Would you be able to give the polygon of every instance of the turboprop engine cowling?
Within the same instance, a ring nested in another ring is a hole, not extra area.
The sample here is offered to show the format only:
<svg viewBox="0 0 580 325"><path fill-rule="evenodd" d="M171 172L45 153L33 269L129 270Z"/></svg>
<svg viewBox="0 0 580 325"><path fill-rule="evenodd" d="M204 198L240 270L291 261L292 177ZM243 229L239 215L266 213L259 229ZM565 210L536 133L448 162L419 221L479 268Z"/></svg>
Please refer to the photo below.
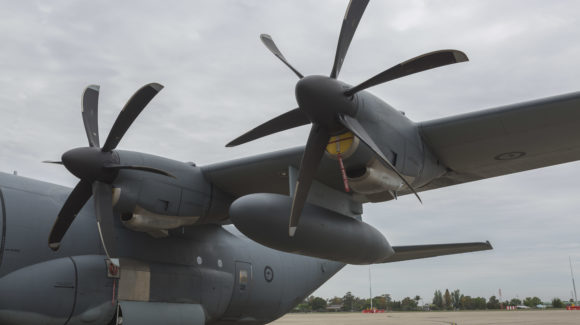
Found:
<svg viewBox="0 0 580 325"><path fill-rule="evenodd" d="M299 227L294 237L288 237L288 216L291 205L291 197L275 194L258 193L244 196L234 201L230 208L230 218L238 230L253 240L263 245L277 250L352 264L373 264L384 260L395 253L387 240L378 230L366 223L311 204L306 204L302 213Z"/></svg>

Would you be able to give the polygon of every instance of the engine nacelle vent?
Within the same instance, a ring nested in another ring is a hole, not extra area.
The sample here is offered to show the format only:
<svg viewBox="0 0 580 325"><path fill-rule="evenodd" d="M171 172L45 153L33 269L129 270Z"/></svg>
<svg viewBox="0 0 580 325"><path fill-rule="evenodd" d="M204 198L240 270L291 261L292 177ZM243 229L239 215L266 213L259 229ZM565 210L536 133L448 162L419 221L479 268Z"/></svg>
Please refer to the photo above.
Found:
<svg viewBox="0 0 580 325"><path fill-rule="evenodd" d="M133 213L123 214L121 217L123 224L128 228L135 231L145 232L152 236L152 237L159 238L167 237L169 235L168 230L195 224L199 220L200 216L173 216L156 214L137 205Z"/></svg>
<svg viewBox="0 0 580 325"><path fill-rule="evenodd" d="M350 187L354 192L367 195L387 192L395 193L401 190L405 185L403 181L392 170L385 166L378 159L372 159L369 165L365 167L352 169L347 170L348 182Z"/></svg>

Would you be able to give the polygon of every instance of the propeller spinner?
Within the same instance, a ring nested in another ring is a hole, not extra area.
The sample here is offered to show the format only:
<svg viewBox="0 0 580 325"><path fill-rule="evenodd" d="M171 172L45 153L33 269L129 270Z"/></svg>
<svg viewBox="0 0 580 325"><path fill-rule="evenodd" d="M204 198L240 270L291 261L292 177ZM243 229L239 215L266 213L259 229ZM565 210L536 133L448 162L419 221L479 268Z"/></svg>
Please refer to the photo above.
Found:
<svg viewBox="0 0 580 325"><path fill-rule="evenodd" d="M304 76L289 63L275 44L271 36L263 34L259 37L269 50L293 71L300 79L295 87L296 97L299 107L281 115L251 130L227 144L228 147L239 145L271 134L311 123L312 125L302 158L291 208L289 222L289 235L293 236L298 225L299 219L315 174L331 136L347 131L351 132L370 148L383 163L395 172L420 201L420 197L412 186L384 155L365 129L357 120L356 115L358 109L357 103L351 99L356 93L373 86L422 71L469 60L464 53L456 50L441 50L421 55L397 65L353 87L337 80L345 57L357 27L369 1L365 0L351 0L345 14L340 33L333 66L329 77L321 76Z"/></svg>
<svg viewBox="0 0 580 325"><path fill-rule="evenodd" d="M144 171L174 177L165 171L145 166L139 166L121 165L117 154L113 151L117 146L125 133L144 108L164 86L156 83L151 83L138 90L129 100L119 114L102 148L100 147L98 127L98 104L99 86L92 85L86 88L83 94L82 105L82 116L88 141L89 147L76 148L63 153L61 162L44 161L48 163L62 164L80 180L72 191L61 209L50 233L48 243L49 247L54 250L58 250L62 239L77 215L89 199L93 195L98 228L103 246L108 257L117 256L117 252L114 232L112 204L112 184L120 169L127 169Z"/></svg>

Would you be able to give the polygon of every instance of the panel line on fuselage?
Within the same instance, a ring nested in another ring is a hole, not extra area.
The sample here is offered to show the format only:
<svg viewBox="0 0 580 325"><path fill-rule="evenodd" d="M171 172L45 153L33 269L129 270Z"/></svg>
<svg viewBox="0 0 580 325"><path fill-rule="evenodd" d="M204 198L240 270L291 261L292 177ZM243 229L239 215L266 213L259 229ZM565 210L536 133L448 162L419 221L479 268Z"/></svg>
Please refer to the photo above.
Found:
<svg viewBox="0 0 580 325"><path fill-rule="evenodd" d="M70 321L73 316L74 313L76 308L78 291L78 268L76 263L73 257L69 256L68 258L70 259L74 268L75 275L74 290L74 298L69 316L64 325L67 325Z"/></svg>

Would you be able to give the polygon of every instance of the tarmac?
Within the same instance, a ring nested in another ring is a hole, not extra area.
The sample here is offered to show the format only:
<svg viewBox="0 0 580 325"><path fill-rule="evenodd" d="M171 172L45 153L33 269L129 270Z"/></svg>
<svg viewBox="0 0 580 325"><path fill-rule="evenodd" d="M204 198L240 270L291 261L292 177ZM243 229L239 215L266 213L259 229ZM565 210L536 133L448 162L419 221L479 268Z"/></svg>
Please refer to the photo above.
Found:
<svg viewBox="0 0 580 325"><path fill-rule="evenodd" d="M367 325L390 324L400 324L439 325L446 324L450 325L509 324L544 325L566 325L571 324L580 325L580 311L554 310L520 310L510 311L503 310L499 311L482 311L430 312L390 312L378 314L346 313L339 312L335 313L296 313L288 314L269 324L276 325L308 325L312 324L327 325L345 325L356 324Z"/></svg>

